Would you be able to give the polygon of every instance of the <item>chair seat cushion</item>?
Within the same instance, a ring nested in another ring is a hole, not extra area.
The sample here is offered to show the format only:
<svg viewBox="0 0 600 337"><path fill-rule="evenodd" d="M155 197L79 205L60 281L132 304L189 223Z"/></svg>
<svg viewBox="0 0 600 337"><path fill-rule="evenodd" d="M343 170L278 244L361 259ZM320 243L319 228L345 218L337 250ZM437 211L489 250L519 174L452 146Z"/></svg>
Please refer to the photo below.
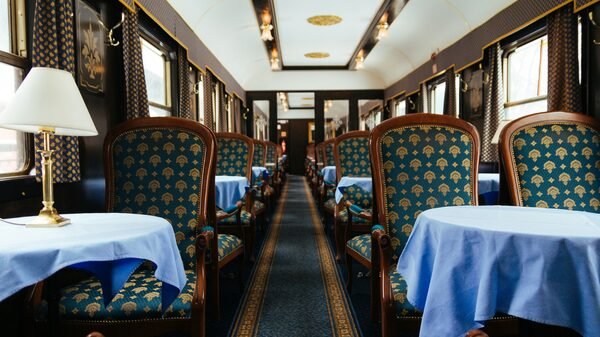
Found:
<svg viewBox="0 0 600 337"><path fill-rule="evenodd" d="M353 237L346 244L347 248L352 250L359 254L367 260L371 262L371 234L364 234Z"/></svg>
<svg viewBox="0 0 600 337"><path fill-rule="evenodd" d="M406 297L407 291L407 285L405 281L401 275L397 272L395 264L394 265L390 274L390 278L392 290L393 295L394 305L396 309L396 313L397 317L420 317L421 313L410 303Z"/></svg>
<svg viewBox="0 0 600 337"><path fill-rule="evenodd" d="M229 234L218 234L218 260L221 261L226 257L235 251L242 246L242 240L237 237L237 236Z"/></svg>
<svg viewBox="0 0 600 337"><path fill-rule="evenodd" d="M241 210L241 221L243 225L250 225L251 215L250 213L245 210ZM219 221L219 224L223 224L228 225L237 224L237 216L232 216Z"/></svg>
<svg viewBox="0 0 600 337"><path fill-rule="evenodd" d="M258 213L265 211L266 207L265 203L261 202L262 201L255 200L253 205L253 209L252 210L255 214Z"/></svg>
<svg viewBox="0 0 600 337"><path fill-rule="evenodd" d="M130 276L124 286L109 304L105 307L103 301L103 296L100 283L94 276L61 290L61 296L59 304L59 311L62 319L79 320L125 320L148 319L160 319L163 315L161 308L161 292L162 282L155 279L153 270L141 269ZM187 282L181 293L164 313L167 318L179 318L190 317L191 311L191 305L196 279L194 271L186 270Z"/></svg>
<svg viewBox="0 0 600 337"><path fill-rule="evenodd" d="M330 188L325 190L327 190L327 192L326 196L329 200L329 198L333 199L335 197L335 193L334 189Z"/></svg>

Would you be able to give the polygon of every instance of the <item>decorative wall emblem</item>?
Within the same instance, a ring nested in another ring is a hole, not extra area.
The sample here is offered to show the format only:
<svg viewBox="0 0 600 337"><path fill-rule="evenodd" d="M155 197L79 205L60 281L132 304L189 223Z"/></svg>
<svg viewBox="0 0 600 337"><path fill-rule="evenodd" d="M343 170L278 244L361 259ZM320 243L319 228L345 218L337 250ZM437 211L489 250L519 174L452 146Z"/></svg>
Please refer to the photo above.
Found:
<svg viewBox="0 0 600 337"><path fill-rule="evenodd" d="M99 22L100 15L97 11L82 0L77 0L76 4L77 20L76 18L77 52L77 76L79 86L95 93L104 93L105 56L105 31Z"/></svg>
<svg viewBox="0 0 600 337"><path fill-rule="evenodd" d="M338 16L334 15L316 15L318 16L314 16L307 18L307 21L312 24L318 26L329 26L338 24L342 22L342 18Z"/></svg>

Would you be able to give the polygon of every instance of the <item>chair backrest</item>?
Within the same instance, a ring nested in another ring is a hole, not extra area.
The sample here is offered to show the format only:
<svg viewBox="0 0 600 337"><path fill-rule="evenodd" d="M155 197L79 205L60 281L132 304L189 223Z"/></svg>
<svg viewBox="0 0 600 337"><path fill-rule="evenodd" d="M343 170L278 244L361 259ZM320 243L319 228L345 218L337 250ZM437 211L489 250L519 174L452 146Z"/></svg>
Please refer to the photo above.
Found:
<svg viewBox="0 0 600 337"><path fill-rule="evenodd" d="M216 153L216 140L212 131L197 122L173 117L151 117L134 119L121 124L108 134L104 145L107 194L106 203L108 212L118 212L154 215L165 218L172 224L185 269L192 269L196 266L195 245L196 237L202 227L214 222L214 184Z"/></svg>
<svg viewBox="0 0 600 337"><path fill-rule="evenodd" d="M277 164L278 158L278 153L277 144L274 143L269 141L265 141L267 142L264 142L266 146L266 163L270 163Z"/></svg>
<svg viewBox="0 0 600 337"><path fill-rule="evenodd" d="M306 159L315 159L315 144L313 143L309 143L306 148Z"/></svg>
<svg viewBox="0 0 600 337"><path fill-rule="evenodd" d="M333 154L336 164L336 173L338 181L344 176L359 177L371 177L371 165L369 151L369 131L352 131L335 138Z"/></svg>
<svg viewBox="0 0 600 337"><path fill-rule="evenodd" d="M431 208L446 206L477 204L477 176L480 146L478 133L474 126L465 121L449 116L419 113L393 118L382 123L372 130L370 138L370 149L373 168L373 184L375 192L378 221L390 236L394 252L392 257L395 261L400 255L412 230L415 220L420 213Z"/></svg>
<svg viewBox="0 0 600 337"><path fill-rule="evenodd" d="M329 139L323 143L325 154L324 162L325 166L335 166L336 164L335 165L334 147L335 139Z"/></svg>
<svg viewBox="0 0 600 337"><path fill-rule="evenodd" d="M320 143L315 146L315 155L317 163L325 164L324 163L324 151L323 153L324 148L323 143Z"/></svg>
<svg viewBox="0 0 600 337"><path fill-rule="evenodd" d="M266 162L266 146L264 142L259 140L253 139L254 145L254 153L253 157L252 166L259 167L264 167Z"/></svg>
<svg viewBox="0 0 600 337"><path fill-rule="evenodd" d="M511 122L502 130L499 144L510 197L513 205L532 207L557 208L594 212L600 212L600 125L594 118L577 113L559 112L548 112L526 116Z"/></svg>
<svg viewBox="0 0 600 337"><path fill-rule="evenodd" d="M216 175L241 176L246 177L250 182L251 180L252 169L251 169L254 150L254 144L252 139L248 137L237 133L222 132L216 133L216 137L218 146L217 151L217 164Z"/></svg>

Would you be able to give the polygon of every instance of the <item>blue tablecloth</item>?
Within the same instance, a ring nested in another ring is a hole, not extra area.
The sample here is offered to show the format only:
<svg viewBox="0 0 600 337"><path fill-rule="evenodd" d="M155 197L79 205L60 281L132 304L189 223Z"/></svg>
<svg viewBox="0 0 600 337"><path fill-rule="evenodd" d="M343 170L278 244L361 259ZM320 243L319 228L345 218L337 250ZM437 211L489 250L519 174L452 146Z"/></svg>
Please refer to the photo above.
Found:
<svg viewBox="0 0 600 337"><path fill-rule="evenodd" d="M336 203L340 204L339 203L343 197L344 188L350 186L355 185L359 187L368 192L372 192L373 188L372 182L372 178L368 177L342 177L340 181L337 186L335 193L335 197Z"/></svg>
<svg viewBox="0 0 600 337"><path fill-rule="evenodd" d="M478 194L483 198L483 202L487 205L495 205L498 203L499 189L499 173L478 173Z"/></svg>
<svg viewBox="0 0 600 337"><path fill-rule="evenodd" d="M259 167L253 166L252 169L252 174L253 182L257 181L258 178L262 176L264 179L268 178L268 169L265 167Z"/></svg>
<svg viewBox="0 0 600 337"><path fill-rule="evenodd" d="M235 206L237 202L245 196L249 184L246 177L236 176L216 176L215 179L216 201L216 206L223 210L228 210Z"/></svg>
<svg viewBox="0 0 600 337"><path fill-rule="evenodd" d="M600 219L600 214L551 209L498 206L465 206L440 208L425 211L419 216L397 266L399 272L407 282L407 300L423 312L420 337L463 336L470 329L481 327L483 322L493 317L497 311L534 321L572 328L586 337L600 337Z"/></svg>
<svg viewBox="0 0 600 337"><path fill-rule="evenodd" d="M69 214L63 215L71 220L71 224L58 228L30 228L0 222L0 301L8 297L23 288L45 279L61 269L67 267L79 268L93 273L101 283L104 296L104 305L108 304L121 288L137 267L146 259L156 264L155 277L162 282L162 308L167 308L178 295L186 283L186 276L172 227L167 220L157 217L145 215L106 213L94 214ZM8 220L17 223L26 223L31 217Z"/></svg>
<svg viewBox="0 0 600 337"><path fill-rule="evenodd" d="M321 169L321 174L322 172L324 182L328 183L329 184L335 184L336 180L337 180L336 173L336 166L326 166Z"/></svg>

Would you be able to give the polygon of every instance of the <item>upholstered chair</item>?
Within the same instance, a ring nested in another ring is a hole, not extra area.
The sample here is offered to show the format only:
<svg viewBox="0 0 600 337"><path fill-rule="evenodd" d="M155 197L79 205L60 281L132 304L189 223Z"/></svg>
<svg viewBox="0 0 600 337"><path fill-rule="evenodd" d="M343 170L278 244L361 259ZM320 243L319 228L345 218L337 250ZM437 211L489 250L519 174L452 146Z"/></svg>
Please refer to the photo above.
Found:
<svg viewBox="0 0 600 337"><path fill-rule="evenodd" d="M106 197L107 211L154 215L165 218L172 224L187 277L187 284L175 301L167 308L161 308L161 283L155 277L151 266L144 264L131 275L123 288L108 305L104 305L101 285L95 277L88 278L60 290L59 311L59 336L82 336L91 331L101 331L110 336L157 335L176 330L195 336L204 336L205 311L215 309L204 305L209 292L206 285L211 283L205 275L205 268L211 268L206 263L206 255L228 254L239 255L243 249L242 241L236 237L227 238L231 245L224 252L217 242L222 240L215 227L214 208L214 185L216 150L216 138L210 130L197 122L171 117L155 117L151 118L140 118L123 123L110 132L105 141Z"/></svg>
<svg viewBox="0 0 600 337"><path fill-rule="evenodd" d="M378 289L381 308L382 336L386 337L398 335L398 331L409 333L419 331L421 313L406 300L407 285L403 278L396 272L396 265L410 235L417 216L427 209L446 206L477 205L477 177L480 147L479 136L474 126L462 120L449 116L420 113L403 116L385 121L372 130L370 138L370 149L373 172L373 185L375 193L375 218L379 224L373 227L372 246L372 274L380 276ZM505 328L504 324L516 324L516 320L500 317L489 322L489 328Z"/></svg>
<svg viewBox="0 0 600 337"><path fill-rule="evenodd" d="M499 145L510 198L513 205L529 207L556 208L599 213L600 209L600 125L596 119L579 113L557 112L547 112L526 116L511 122L502 130Z"/></svg>
<svg viewBox="0 0 600 337"><path fill-rule="evenodd" d="M277 145L278 144L268 141L265 142L266 148L266 167L269 173L269 182L268 186L270 186L274 189L270 193L272 197L279 194L281 183L281 178L279 174L279 153Z"/></svg>
<svg viewBox="0 0 600 337"><path fill-rule="evenodd" d="M327 231L329 217L330 218L335 219L338 211L334 196L337 182L324 181L324 185L323 198L324 199L322 209L323 207L324 213L323 222ZM323 142L324 159L324 166L335 166L334 148L335 138ZM339 256L338 259L339 262Z"/></svg>
<svg viewBox="0 0 600 337"><path fill-rule="evenodd" d="M245 177L249 183L252 181L252 160L255 150L254 143L252 139L241 134L225 132L220 132L216 134L218 147L217 148L217 162L216 175L233 176ZM251 207L255 203L253 193L247 193L246 198L238 203L235 209L229 210L217 210L217 221L221 229L230 233L243 233L246 250L247 255L252 258L254 249L256 216Z"/></svg>
<svg viewBox="0 0 600 337"><path fill-rule="evenodd" d="M316 145L315 148L316 172L314 179L313 177L314 183L314 190L313 192L316 197L318 207L321 212L323 209L324 196L325 188L323 182L323 176L321 170L324 166L324 144L323 142Z"/></svg>

